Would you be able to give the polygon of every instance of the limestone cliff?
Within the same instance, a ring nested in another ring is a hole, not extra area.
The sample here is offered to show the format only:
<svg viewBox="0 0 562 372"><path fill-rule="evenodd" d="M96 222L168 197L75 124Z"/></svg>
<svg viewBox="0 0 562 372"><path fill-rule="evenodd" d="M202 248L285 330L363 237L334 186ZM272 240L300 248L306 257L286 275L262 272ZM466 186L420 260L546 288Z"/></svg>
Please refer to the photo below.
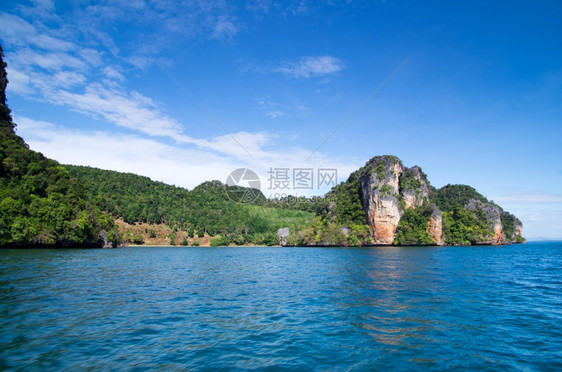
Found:
<svg viewBox="0 0 562 372"><path fill-rule="evenodd" d="M489 201L470 186L458 185L449 185L439 190L432 188L426 176L417 165L407 169L396 156L375 156L362 168L352 175L360 179L361 204L365 215L366 223L370 230L372 243L378 245L399 244L401 238L410 242L419 238L418 244L490 244L497 245L523 242L521 221ZM405 213L408 219L407 223L400 223ZM397 239L397 231L402 234Z"/></svg>
<svg viewBox="0 0 562 372"><path fill-rule="evenodd" d="M436 245L444 245L443 233L443 229L442 212L435 208L429 219L428 223L427 230Z"/></svg>
<svg viewBox="0 0 562 372"><path fill-rule="evenodd" d="M423 205L425 199L426 202L429 198L430 185L425 175L419 166L415 166L410 168L405 168L400 177L400 193L402 196L405 204L404 209L414 208Z"/></svg>
<svg viewBox="0 0 562 372"><path fill-rule="evenodd" d="M503 227L501 221L501 214L502 212L499 207L490 203L485 203L475 199L470 199L465 208L471 211L476 212L480 211L484 213L491 233L487 239L475 242L478 244L487 244L498 245L505 244L507 241L503 232Z"/></svg>
<svg viewBox="0 0 562 372"><path fill-rule="evenodd" d="M501 221L505 238L505 244L516 243L521 243L525 241L522 235L523 226L521 221L516 217L509 212L503 211L501 214Z"/></svg>
<svg viewBox="0 0 562 372"><path fill-rule="evenodd" d="M396 230L401 217L401 212L398 199L399 191L399 178L405 169L398 158L391 156L380 156L372 159L362 170L363 175L361 178L361 197L364 210L365 210L367 223L371 231L372 240L374 244L389 245L393 243Z"/></svg>
<svg viewBox="0 0 562 372"><path fill-rule="evenodd" d="M379 245L388 245L394 243L397 227L405 209L414 209L429 202L430 186L426 176L418 166L406 168L396 156L378 156L373 158L360 171L361 175L361 198L363 207L366 214L366 221L370 229L373 243ZM436 209L436 213L429 221L427 227L428 231L433 238L435 244L442 244L442 221L440 212Z"/></svg>

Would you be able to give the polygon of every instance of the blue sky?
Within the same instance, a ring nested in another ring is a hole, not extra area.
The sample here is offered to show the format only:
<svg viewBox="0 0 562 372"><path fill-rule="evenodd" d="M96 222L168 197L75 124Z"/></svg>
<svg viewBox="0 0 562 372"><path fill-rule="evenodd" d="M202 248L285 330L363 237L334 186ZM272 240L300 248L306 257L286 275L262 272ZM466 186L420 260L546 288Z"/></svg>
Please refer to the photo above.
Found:
<svg viewBox="0 0 562 372"><path fill-rule="evenodd" d="M205 180L218 179L224 182L231 170L245 166L258 172L266 196L278 190L269 189L267 170L285 168L337 169L339 182L374 155L395 154L408 166L420 165L436 188L449 183L469 184L522 219L526 237L562 238L562 22L562 3L555 1L533 2L415 1L200 1L138 0L116 1L3 1L0 5L0 37L8 64L8 98L19 133L34 149L61 162L136 173L191 189ZM288 191L293 194L322 194L327 188Z"/></svg>

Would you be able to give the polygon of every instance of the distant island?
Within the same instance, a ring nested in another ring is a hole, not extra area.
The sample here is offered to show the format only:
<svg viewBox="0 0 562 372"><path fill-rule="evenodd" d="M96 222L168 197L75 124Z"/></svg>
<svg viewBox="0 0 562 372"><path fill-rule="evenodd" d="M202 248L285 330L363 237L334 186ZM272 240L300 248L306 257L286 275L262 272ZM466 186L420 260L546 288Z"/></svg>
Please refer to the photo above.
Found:
<svg viewBox="0 0 562 372"><path fill-rule="evenodd" d="M151 180L147 177L87 167L63 165L32 150L15 132L16 125L6 104L6 87L8 82L2 47L0 45L0 248L48 247L115 247L128 244L204 246L241 245L331 246L398 245L498 245L524 242L521 221L481 195L473 187L462 185L448 185L440 189L432 187L422 169L416 166L407 169L396 156L376 156L323 197L267 199L259 191L251 204L232 199L232 188L219 181L205 182L191 191Z"/></svg>

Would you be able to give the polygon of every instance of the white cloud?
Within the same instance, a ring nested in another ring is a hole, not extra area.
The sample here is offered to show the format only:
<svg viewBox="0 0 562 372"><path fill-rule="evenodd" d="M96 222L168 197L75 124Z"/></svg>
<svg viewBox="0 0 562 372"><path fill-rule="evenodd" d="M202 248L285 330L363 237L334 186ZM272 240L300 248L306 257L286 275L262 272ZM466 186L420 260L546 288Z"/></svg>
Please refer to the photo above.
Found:
<svg viewBox="0 0 562 372"><path fill-rule="evenodd" d="M126 79L125 78L117 69L117 67L111 66L106 66L106 67L102 69L103 74L108 78L122 82Z"/></svg>
<svg viewBox="0 0 562 372"><path fill-rule="evenodd" d="M221 16L217 19L212 35L213 37L221 39L224 38L230 39L236 35L239 31L238 27L234 22L230 20L225 16Z"/></svg>
<svg viewBox="0 0 562 372"><path fill-rule="evenodd" d="M256 13L260 13L262 12L266 14L269 13L270 8L271 8L277 5L272 1L274 0L248 0L246 4L246 9L247 9Z"/></svg>
<svg viewBox="0 0 562 372"><path fill-rule="evenodd" d="M51 0L33 0L33 4L37 7L42 8L49 11L54 9L54 2Z"/></svg>
<svg viewBox="0 0 562 372"><path fill-rule="evenodd" d="M272 119L278 118L287 115L283 110L287 108L282 105L271 100L271 96L265 96L256 99L258 105L261 109L265 111L266 116Z"/></svg>
<svg viewBox="0 0 562 372"><path fill-rule="evenodd" d="M19 46L26 46L30 45L36 47L46 50L55 51L68 51L74 49L75 47L73 43L53 37L39 31L31 24L18 16L2 12L0 15L0 23L4 26L0 28L0 37L4 40Z"/></svg>
<svg viewBox="0 0 562 372"><path fill-rule="evenodd" d="M551 193L536 191L531 191L526 193L524 192L514 194L490 197L490 199L500 203L558 203L562 203L562 194Z"/></svg>
<svg viewBox="0 0 562 372"><path fill-rule="evenodd" d="M134 91L129 94L120 90L105 87L98 83L90 83L83 93L76 93L64 90L57 90L48 100L52 103L59 105L65 105L71 109L97 118L101 118L111 123L153 136L163 136L174 137L181 134L181 125L175 120L162 113L149 98L143 96L139 93Z"/></svg>
<svg viewBox="0 0 562 372"><path fill-rule="evenodd" d="M270 111L266 112L266 116L273 119L284 116L284 113L282 111L276 110L274 111Z"/></svg>
<svg viewBox="0 0 562 372"><path fill-rule="evenodd" d="M337 168L341 177L357 167L346 162L316 154L311 162L305 161L311 153L307 149L286 147L272 149L276 135L268 132L239 132L208 138L196 138L184 133L182 123L166 114L165 107L152 99L123 85L127 80L124 75L132 66L118 67L120 62L128 62L142 69L152 63L159 48L167 44L159 39L146 46L154 29L170 30L169 40L178 35L185 38L204 34L208 38L233 38L242 27L232 15L231 7L221 2L171 3L166 5L164 0L153 2L121 2L111 6L85 7L64 15L64 19L50 18L47 11L52 4L45 0L40 8L18 7L28 20L0 12L0 20L13 27L0 27L0 34L10 45L9 58L11 90L28 98L54 104L117 125L115 132L121 127L137 133L122 130L120 133L65 129L64 123L54 124L22 117L15 117L19 125L18 133L35 149L63 163L81 164L141 174L159 180L191 188L206 180L217 179L224 181L231 170L243 166L253 168L266 180L269 168L278 167ZM286 62L278 72L297 77L328 76L341 70L345 66L337 57L306 57L294 63ZM146 50L136 48L127 55L128 44L121 49L114 39L102 30L112 27L117 19L151 27L140 37ZM269 100L259 104L265 115L274 119L285 115L286 107L274 103ZM327 190L313 190L302 193L319 193ZM135 12L142 12L142 19L134 17ZM45 28L45 24L56 25L58 21L59 27Z"/></svg>
<svg viewBox="0 0 562 372"><path fill-rule="evenodd" d="M16 52L11 54L10 57L18 66L25 66L29 68L34 68L38 67L47 70L56 71L65 68L71 68L81 70L87 67L87 63L83 60L67 53L57 52L44 52L25 48L19 50Z"/></svg>
<svg viewBox="0 0 562 372"><path fill-rule="evenodd" d="M85 165L124 172L131 172L157 180L191 189L204 181L216 179L224 182L231 171L241 167L248 167L257 172L262 182L262 190L266 196L279 192L302 195L318 195L327 192L328 188L308 190L277 190L269 188L268 173L272 168L312 168L316 170L320 168L337 168L338 180L344 180L358 165L317 154L310 161L306 161L311 152L300 148L280 148L275 151L263 148L274 136L267 133L257 133L239 132L232 135L253 155L251 159L229 135L223 135L207 140L195 140L200 146L186 148L180 144L173 145L161 142L156 138L144 138L136 135L82 130L70 130L49 122L18 116L14 119L18 126L18 135L22 136L33 150L37 151L64 164Z"/></svg>
<svg viewBox="0 0 562 372"><path fill-rule="evenodd" d="M330 56L318 56L316 57L303 57L297 62L288 61L283 63L282 66L276 68L272 71L282 73L288 76L299 78L321 77L322 76L332 75L340 71L346 67L341 59Z"/></svg>
<svg viewBox="0 0 562 372"><path fill-rule="evenodd" d="M54 80L56 85L60 87L68 88L72 86L78 85L82 85L86 80L85 75L74 72L64 71L62 72L58 72L52 77Z"/></svg>
<svg viewBox="0 0 562 372"><path fill-rule="evenodd" d="M9 81L7 88L8 92L13 92L17 94L23 95L27 95L33 93L33 89L30 85L30 77L24 73L14 69L8 66L7 70Z"/></svg>
<svg viewBox="0 0 562 372"><path fill-rule="evenodd" d="M64 164L85 165L124 172L129 172L150 177L152 179L188 188L192 188L198 184L207 180L218 179L222 180L236 166L213 153L167 145L152 139L143 138L135 135L121 135L117 136L112 133L65 130L53 124L24 118L18 118L18 134L22 135L33 149ZM205 158L204 163L193 160Z"/></svg>

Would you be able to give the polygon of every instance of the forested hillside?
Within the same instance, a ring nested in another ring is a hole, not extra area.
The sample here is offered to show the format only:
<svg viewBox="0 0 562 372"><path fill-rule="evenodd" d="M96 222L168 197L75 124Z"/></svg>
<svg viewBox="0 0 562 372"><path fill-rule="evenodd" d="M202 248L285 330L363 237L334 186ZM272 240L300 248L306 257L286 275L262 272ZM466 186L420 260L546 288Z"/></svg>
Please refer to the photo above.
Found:
<svg viewBox="0 0 562 372"><path fill-rule="evenodd" d="M25 142L15 134L15 126L10 115L10 111L6 104L6 96L5 91L8 80L6 74L3 51L0 45L0 247L63 247L68 246L88 247L120 244L120 236L113 219L90 202L87 191L83 184L70 177L68 170L55 161L44 157L41 153L30 150Z"/></svg>
<svg viewBox="0 0 562 372"><path fill-rule="evenodd" d="M67 166L72 176L86 185L91 199L97 206L115 218L121 218L129 224L139 223L168 225L173 231L184 230L190 238L208 236L215 237L214 243L219 245L238 244L258 244L273 245L278 244L277 229L287 226L294 231L304 228L313 217L313 213L294 209L280 207L292 204L269 203L263 196L259 197L251 204L239 203L231 199L236 193L231 192L227 194L229 187L218 181L208 181L189 191L185 189L153 181L148 178L132 174L79 166Z"/></svg>

